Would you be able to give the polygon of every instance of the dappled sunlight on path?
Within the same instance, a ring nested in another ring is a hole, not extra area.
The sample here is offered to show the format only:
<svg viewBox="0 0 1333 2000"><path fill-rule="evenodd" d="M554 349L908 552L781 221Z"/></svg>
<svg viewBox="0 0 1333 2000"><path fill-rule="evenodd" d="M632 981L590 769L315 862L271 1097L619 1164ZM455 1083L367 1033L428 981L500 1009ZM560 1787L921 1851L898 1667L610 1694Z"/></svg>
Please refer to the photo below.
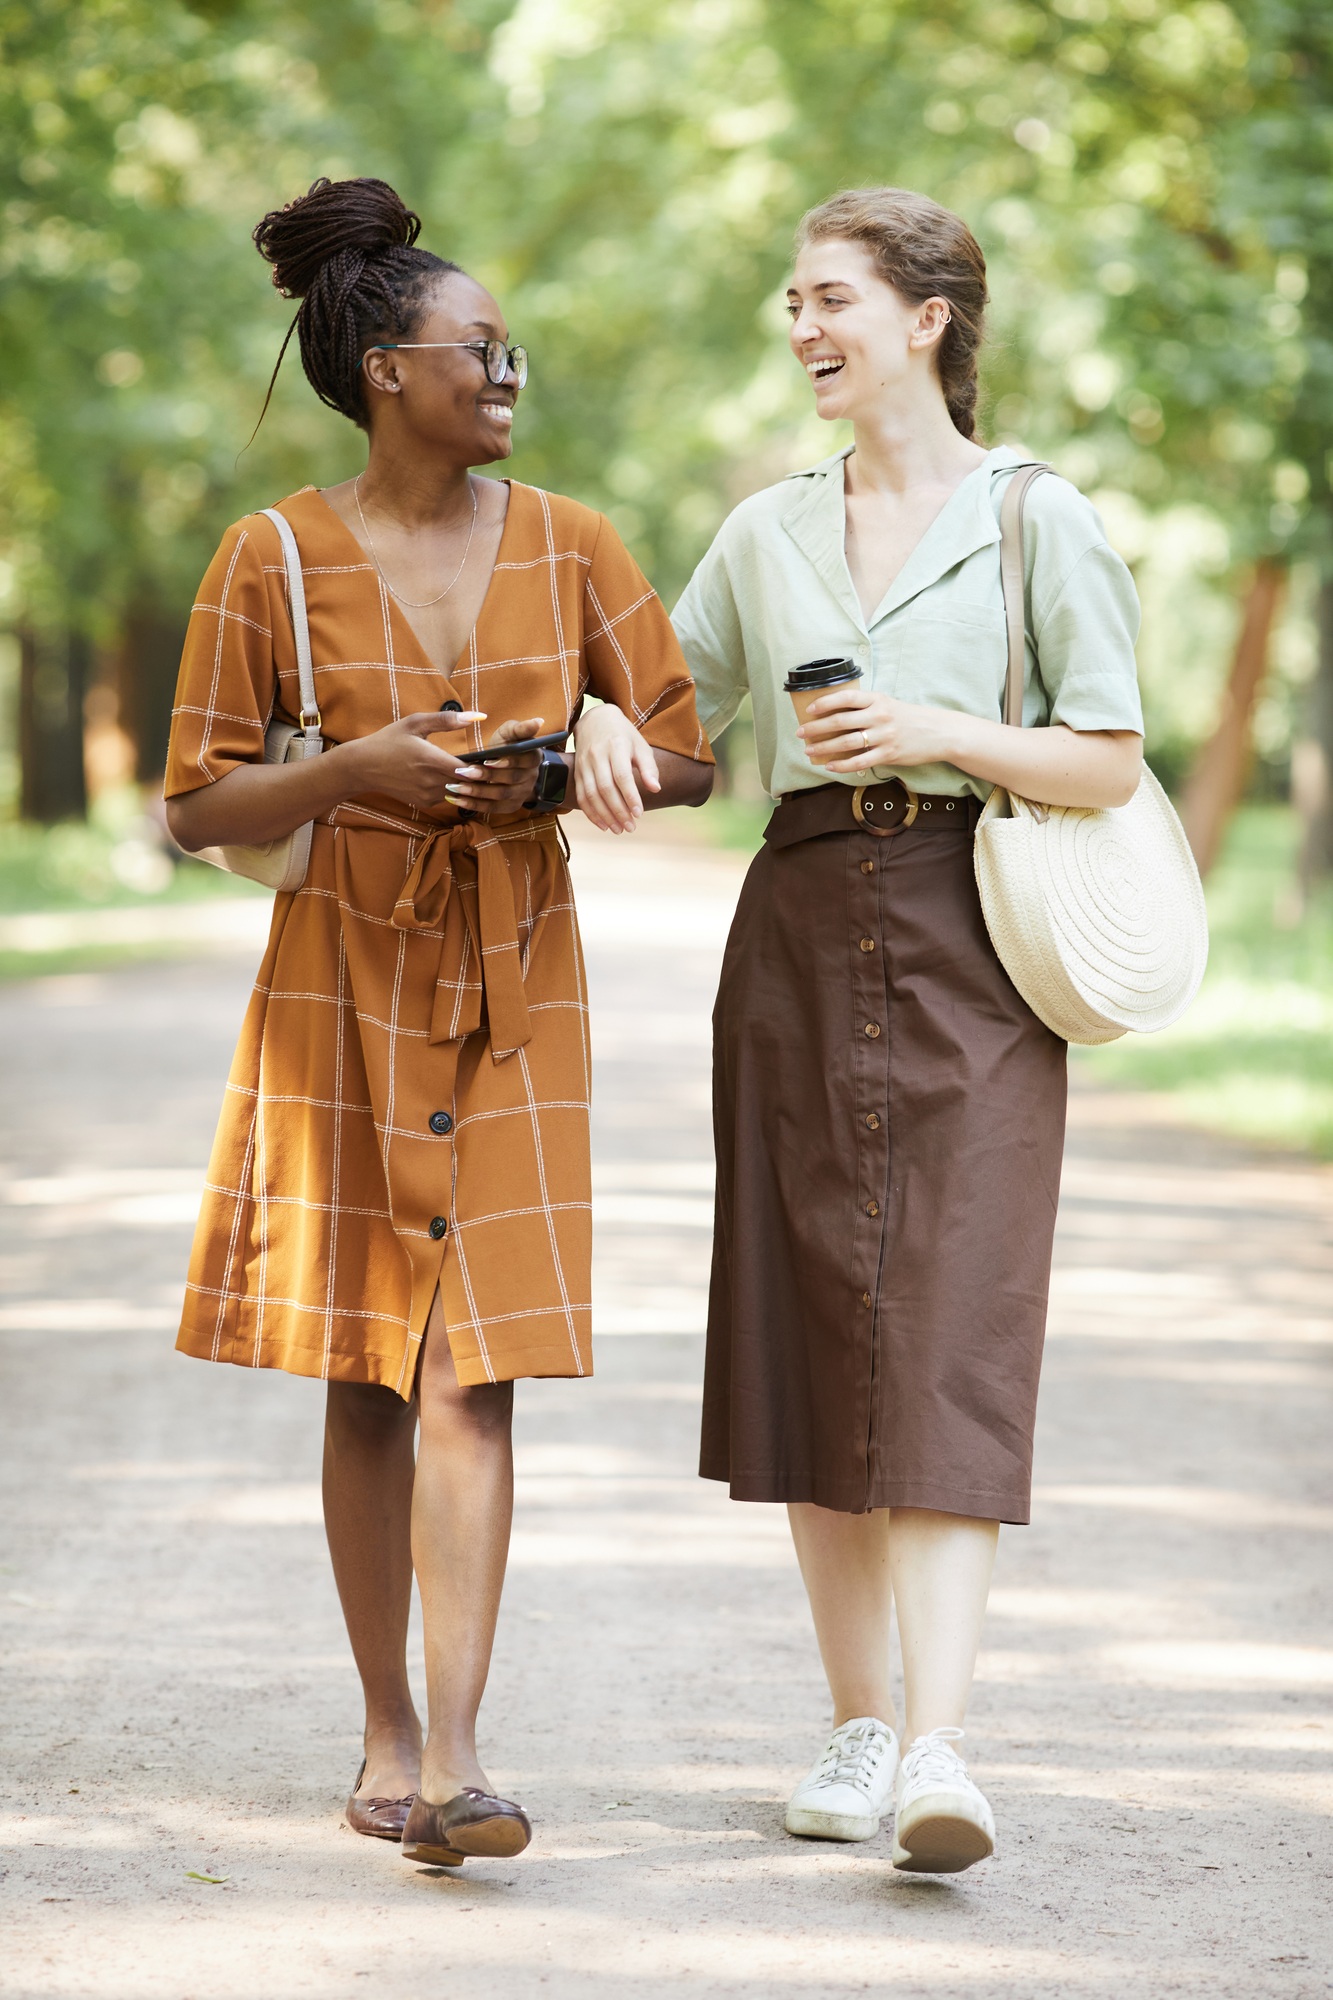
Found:
<svg viewBox="0 0 1333 2000"><path fill-rule="evenodd" d="M791 1841L780 1826L786 1793L822 1739L826 1698L781 1510L737 1505L694 1476L712 1186L708 1120L708 1011L740 862L689 845L581 839L574 846L594 1005L597 1377L519 1388L516 1536L483 1732L493 1780L529 1805L538 1833L527 1856L446 1875L339 1826L358 1756L356 1692L320 1528L318 1385L188 1362L170 1350L191 1215L256 948L0 990L8 1128L0 1161L0 1348L12 1442L5 1461L4 1617L13 1782L1 1822L11 1915L6 1992L96 2000L336 2000L385 1987L398 1996L831 2000L869 1990L993 2000L1325 1995L1333 1947L1333 1621L1330 1617L1333 1170L1175 1129L1152 1100L1075 1093L1030 1528L1004 1532L967 1748L1000 1823L995 1860L955 1880L894 1877L886 1836L858 1848Z"/></svg>

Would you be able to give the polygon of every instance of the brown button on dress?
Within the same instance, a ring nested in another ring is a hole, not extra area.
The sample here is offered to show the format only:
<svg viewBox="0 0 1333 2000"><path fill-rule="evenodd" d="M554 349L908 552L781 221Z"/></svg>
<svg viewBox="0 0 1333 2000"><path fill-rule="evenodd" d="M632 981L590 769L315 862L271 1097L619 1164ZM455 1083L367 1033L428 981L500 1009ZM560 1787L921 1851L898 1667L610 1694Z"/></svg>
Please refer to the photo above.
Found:
<svg viewBox="0 0 1333 2000"><path fill-rule="evenodd" d="M971 823L909 828L887 839L854 829L805 839L784 802L744 883L725 957L715 1015L716 1230L709 1317L701 1469L741 1500L810 1502L845 1512L903 1505L1015 1523L1029 1519L1032 1444L1063 1141L1066 1047L1033 1016L1002 968L984 927L973 872Z"/></svg>
<svg viewBox="0 0 1333 2000"><path fill-rule="evenodd" d="M272 929L231 1072L196 1234L178 1347L194 1356L412 1392L419 1346L437 1287L460 1382L590 1373L589 1057L586 988L568 869L555 817L523 814L492 823L418 811L386 796L339 805L315 825L305 885L276 899ZM606 520L578 503L514 483L493 578L468 647L448 679L433 667L354 537L314 489L280 503L301 548L323 734L330 747L451 699L487 712L487 731L507 718L542 715L544 731L566 726L585 691L617 704L657 747L710 762L687 669L662 606ZM270 713L296 718L299 687L281 548L273 524L255 515L230 528L199 592L182 661L166 785L168 797L194 790L261 756Z"/></svg>

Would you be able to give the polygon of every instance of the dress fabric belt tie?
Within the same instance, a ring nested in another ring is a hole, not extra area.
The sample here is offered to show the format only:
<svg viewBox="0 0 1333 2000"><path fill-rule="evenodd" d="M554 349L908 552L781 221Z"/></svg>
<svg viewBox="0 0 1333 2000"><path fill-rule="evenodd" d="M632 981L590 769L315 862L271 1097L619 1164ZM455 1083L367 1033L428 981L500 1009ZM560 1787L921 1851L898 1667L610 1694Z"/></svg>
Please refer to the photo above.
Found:
<svg viewBox="0 0 1333 2000"><path fill-rule="evenodd" d="M447 1042L479 1029L483 989L493 1057L497 1060L512 1054L531 1040L531 1023L524 990L511 876L503 850L505 837L482 822L472 821L439 828L427 837L398 894L392 921L399 929L443 929L430 1032L431 1043ZM509 839L531 838L531 828L523 825ZM473 977L473 957L480 972Z"/></svg>

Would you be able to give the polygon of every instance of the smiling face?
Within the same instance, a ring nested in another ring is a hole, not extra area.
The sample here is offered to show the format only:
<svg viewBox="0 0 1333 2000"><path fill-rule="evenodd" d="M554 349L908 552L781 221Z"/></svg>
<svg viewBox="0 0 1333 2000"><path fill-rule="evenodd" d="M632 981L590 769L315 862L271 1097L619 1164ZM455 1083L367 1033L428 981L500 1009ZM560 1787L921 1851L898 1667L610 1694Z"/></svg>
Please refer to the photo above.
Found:
<svg viewBox="0 0 1333 2000"><path fill-rule="evenodd" d="M867 247L846 239L826 238L805 242L799 253L786 298L792 321L790 342L814 389L817 414L824 419L868 419L905 393L932 393L943 398L933 357L948 320L948 305L941 297L912 305L881 277Z"/></svg>
<svg viewBox="0 0 1333 2000"><path fill-rule="evenodd" d="M511 367L503 383L489 381L482 352L463 345L433 346L407 343L481 343L496 338L510 345L508 327L496 301L483 287L464 273L449 273L430 290L422 318L400 347L368 350L362 363L366 406L371 429L388 420L407 431L422 446L470 466L491 463L511 456L513 409L520 390Z"/></svg>

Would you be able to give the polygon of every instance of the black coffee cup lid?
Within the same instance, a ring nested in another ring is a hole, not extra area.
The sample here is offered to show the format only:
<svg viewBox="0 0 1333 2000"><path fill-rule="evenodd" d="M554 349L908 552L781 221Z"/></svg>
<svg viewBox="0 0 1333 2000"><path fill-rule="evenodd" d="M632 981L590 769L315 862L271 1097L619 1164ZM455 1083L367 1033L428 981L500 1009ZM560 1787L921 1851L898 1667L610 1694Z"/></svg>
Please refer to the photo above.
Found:
<svg viewBox="0 0 1333 2000"><path fill-rule="evenodd" d="M832 686L860 678L863 670L848 657L831 657L808 662L790 669L784 683L784 690L790 693Z"/></svg>

